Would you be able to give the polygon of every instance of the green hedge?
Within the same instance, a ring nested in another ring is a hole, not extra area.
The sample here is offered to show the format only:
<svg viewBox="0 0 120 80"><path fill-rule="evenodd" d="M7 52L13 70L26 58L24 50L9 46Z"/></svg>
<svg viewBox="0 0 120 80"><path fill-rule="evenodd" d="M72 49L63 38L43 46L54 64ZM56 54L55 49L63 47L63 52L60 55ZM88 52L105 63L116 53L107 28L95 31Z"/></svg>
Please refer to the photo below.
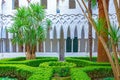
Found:
<svg viewBox="0 0 120 80"><path fill-rule="evenodd" d="M0 59L3 61L25 61L26 59L26 57L16 57L14 58L8 58ZM36 57L36 59L59 59L56 57Z"/></svg>
<svg viewBox="0 0 120 80"><path fill-rule="evenodd" d="M91 78L93 80L95 78L100 78L109 77L113 76L112 70L110 66L89 66L82 69L82 70L86 72Z"/></svg>
<svg viewBox="0 0 120 80"><path fill-rule="evenodd" d="M78 67L91 66L110 66L110 64L108 63L100 63L88 61L86 58L86 60L77 58L76 59L74 58L66 58L66 61L69 62L75 63Z"/></svg>
<svg viewBox="0 0 120 80"><path fill-rule="evenodd" d="M14 77L18 79L19 80L51 80L53 73L53 69L51 68L38 68L40 67L37 68L24 65L20 65L16 64L18 65L12 64L1 64L0 67L0 76L5 76Z"/></svg>
<svg viewBox="0 0 120 80"><path fill-rule="evenodd" d="M12 77L16 77L20 80L25 80L32 75L33 72L35 72L35 68L23 65L19 65L9 64L1 64L0 67L0 76L7 76Z"/></svg>
<svg viewBox="0 0 120 80"><path fill-rule="evenodd" d="M94 80L94 78L100 78L109 77L113 76L111 67L105 66L107 67L103 66L93 66L95 67L91 66L87 66L89 67L79 68L72 68L71 71L71 79L74 80Z"/></svg>
<svg viewBox="0 0 120 80"><path fill-rule="evenodd" d="M88 57L68 57L74 59L85 60L90 61L90 58ZM92 61L95 62L97 61L97 57L92 57Z"/></svg>
<svg viewBox="0 0 120 80"><path fill-rule="evenodd" d="M64 77L70 75L70 69L76 66L77 65L73 63L63 62L47 62L40 64L40 67L46 67L50 68L48 67L53 68L53 73L58 75L59 76Z"/></svg>
<svg viewBox="0 0 120 80"><path fill-rule="evenodd" d="M70 73L71 71L71 80L91 80L91 79L87 74L87 73L83 71L79 68L75 68L71 69Z"/></svg>
<svg viewBox="0 0 120 80"><path fill-rule="evenodd" d="M34 67L38 67L40 63L51 61L58 61L58 59L56 58L40 58L31 60L18 61L14 61L17 60L21 60L22 59L23 60L24 58L25 57L22 57L18 58L8 59L0 60L0 64L22 64Z"/></svg>
<svg viewBox="0 0 120 80"><path fill-rule="evenodd" d="M38 69L37 70L31 77L30 76L28 80L51 80L53 75L53 69L51 68L40 68Z"/></svg>

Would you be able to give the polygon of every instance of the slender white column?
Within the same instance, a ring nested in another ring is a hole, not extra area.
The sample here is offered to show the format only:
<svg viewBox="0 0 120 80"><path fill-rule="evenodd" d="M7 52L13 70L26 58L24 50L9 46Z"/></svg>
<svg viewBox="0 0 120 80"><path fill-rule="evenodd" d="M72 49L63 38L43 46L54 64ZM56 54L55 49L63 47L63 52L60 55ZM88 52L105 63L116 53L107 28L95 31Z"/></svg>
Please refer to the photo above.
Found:
<svg viewBox="0 0 120 80"><path fill-rule="evenodd" d="M92 43L92 52L94 52L94 45L95 43L93 38Z"/></svg>
<svg viewBox="0 0 120 80"><path fill-rule="evenodd" d="M53 42L51 38L50 43L50 50L52 53L52 42Z"/></svg>
<svg viewBox="0 0 120 80"><path fill-rule="evenodd" d="M3 38L3 52L7 51L5 50L6 48L5 44L5 40Z"/></svg>
<svg viewBox="0 0 120 80"><path fill-rule="evenodd" d="M87 40L85 40L85 51L87 54Z"/></svg>
<svg viewBox="0 0 120 80"><path fill-rule="evenodd" d="M73 54L73 40L72 38L71 45L71 51Z"/></svg>
<svg viewBox="0 0 120 80"><path fill-rule="evenodd" d="M58 49L57 48L59 54L59 38L57 42L57 47Z"/></svg>
<svg viewBox="0 0 120 80"><path fill-rule="evenodd" d="M9 39L9 51L12 52L13 50L11 39Z"/></svg>
<svg viewBox="0 0 120 80"><path fill-rule="evenodd" d="M78 52L80 52L80 39L78 39Z"/></svg>
<svg viewBox="0 0 120 80"><path fill-rule="evenodd" d="M65 38L64 42L65 54L66 52L66 40Z"/></svg>
<svg viewBox="0 0 120 80"><path fill-rule="evenodd" d="M46 52L45 45L46 44L44 40L43 45L44 54Z"/></svg>
<svg viewBox="0 0 120 80"><path fill-rule="evenodd" d="M23 52L25 52L25 44L23 44Z"/></svg>
<svg viewBox="0 0 120 80"><path fill-rule="evenodd" d="M0 40L0 54L2 52L2 48L1 39Z"/></svg>
<svg viewBox="0 0 120 80"><path fill-rule="evenodd" d="M36 45L37 47L37 52L39 52L39 43L38 41Z"/></svg>
<svg viewBox="0 0 120 80"><path fill-rule="evenodd" d="M16 45L16 52L19 52L19 47L17 42Z"/></svg>

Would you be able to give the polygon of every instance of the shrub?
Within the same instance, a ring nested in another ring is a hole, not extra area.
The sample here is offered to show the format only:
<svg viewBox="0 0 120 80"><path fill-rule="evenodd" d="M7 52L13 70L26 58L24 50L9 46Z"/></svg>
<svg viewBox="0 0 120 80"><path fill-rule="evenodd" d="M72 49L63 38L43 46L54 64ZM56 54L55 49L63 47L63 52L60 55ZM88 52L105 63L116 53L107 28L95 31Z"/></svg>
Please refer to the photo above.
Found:
<svg viewBox="0 0 120 80"><path fill-rule="evenodd" d="M110 66L110 64L108 63L100 63L88 61L86 58L86 60L77 58L76 59L74 58L66 58L66 61L69 62L75 63L77 66L78 67L91 66Z"/></svg>
<svg viewBox="0 0 120 80"><path fill-rule="evenodd" d="M19 79L20 80L25 80L30 76L31 76L35 69L35 68L30 67L28 66L22 65L18 65L8 64L10 65L6 64L1 64L0 67L0 76L4 76L15 77Z"/></svg>
<svg viewBox="0 0 120 80"><path fill-rule="evenodd" d="M14 77L18 79L19 80L51 80L51 78L53 74L53 69L51 68L38 68L40 67L37 68L24 65L20 65L10 64L1 64L0 67L0 76L5 76Z"/></svg>
<svg viewBox="0 0 120 80"><path fill-rule="evenodd" d="M70 72L70 68L77 66L73 63L63 62L46 62L41 64L40 63L40 67L49 67L53 68L53 73L59 75L57 76L65 77L63 76L68 76Z"/></svg>
<svg viewBox="0 0 120 80"><path fill-rule="evenodd" d="M87 73L83 71L79 68L72 68L71 71L71 80L92 80L90 78L87 74Z"/></svg>
<svg viewBox="0 0 120 80"><path fill-rule="evenodd" d="M112 70L110 66L89 66L82 69L82 70L86 72L91 78L91 79L98 78L110 77L113 76Z"/></svg>
<svg viewBox="0 0 120 80"><path fill-rule="evenodd" d="M94 80L94 78L98 79L99 78L109 77L113 76L111 67L105 66L107 67L101 66L87 66L89 67L79 68L72 68L71 71L71 79L74 80Z"/></svg>
<svg viewBox="0 0 120 80"><path fill-rule="evenodd" d="M30 76L28 80L51 80L53 73L53 69L51 68L38 68L36 72L37 73L34 73L31 77Z"/></svg>
<svg viewBox="0 0 120 80"><path fill-rule="evenodd" d="M25 57L21 57L19 58L8 59L2 60L1 59L0 64L23 64L34 67L38 67L39 65L40 64L44 62L53 61L57 61L58 59L54 57L55 58L43 58L39 59L41 58L37 59L29 60L19 61L14 61L12 60L17 60L22 59L23 60L24 58Z"/></svg>

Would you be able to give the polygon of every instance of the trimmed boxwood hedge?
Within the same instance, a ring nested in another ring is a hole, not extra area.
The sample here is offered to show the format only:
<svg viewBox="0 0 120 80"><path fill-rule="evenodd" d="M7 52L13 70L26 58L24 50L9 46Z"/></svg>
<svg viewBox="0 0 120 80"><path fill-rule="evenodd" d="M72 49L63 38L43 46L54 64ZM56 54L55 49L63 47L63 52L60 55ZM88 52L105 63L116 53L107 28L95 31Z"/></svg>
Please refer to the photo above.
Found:
<svg viewBox="0 0 120 80"><path fill-rule="evenodd" d="M79 68L72 68L71 71L71 79L74 80L93 80L94 78L98 78L96 79L100 78L109 77L113 76L111 67L107 66L106 67L104 66L87 66L89 67Z"/></svg>
<svg viewBox="0 0 120 80"><path fill-rule="evenodd" d="M33 75L32 74L35 70L35 68L24 65L20 65L10 64L1 64L0 67L0 76L7 76L12 77L16 77L20 80L26 80L29 76Z"/></svg>
<svg viewBox="0 0 120 80"><path fill-rule="evenodd" d="M34 67L38 67L40 63L51 61L58 61L57 57L49 58L51 57L42 58L44 57L40 58L39 58L31 60L23 60L26 58L22 57L20 57L16 58L6 59L0 60L0 64L23 64ZM21 60L23 61L20 61Z"/></svg>
<svg viewBox="0 0 120 80"><path fill-rule="evenodd" d="M40 67L37 68L24 65L20 65L16 64L18 65L12 64L1 64L0 67L0 76L4 76L15 77L19 80L51 80L53 73L53 69L51 68L38 68Z"/></svg>
<svg viewBox="0 0 120 80"><path fill-rule="evenodd" d="M67 62L72 62L72 63L75 63L77 65L77 67L84 67L84 66L110 66L110 64L109 63L97 63L97 62L92 62L87 60L86 58L85 59L79 59L79 58L66 58L66 60ZM86 59L86 60L85 59Z"/></svg>
<svg viewBox="0 0 120 80"><path fill-rule="evenodd" d="M67 62L47 62L40 64L40 67L44 67L53 68L53 73L56 74L61 77L69 76L70 74L70 69L76 67L76 64Z"/></svg>
<svg viewBox="0 0 120 80"><path fill-rule="evenodd" d="M3 76L16 77L20 80L51 80L53 75L53 74L57 73L60 76L66 76L70 75L72 80L90 80L94 78L95 76L96 78L103 77L107 77L105 76L109 77L110 75L110 78L113 74L112 75L112 70L109 65L111 64L107 63L101 63L91 62L86 59L72 58L66 58L66 61L69 61L67 62L57 62L58 59L54 57L52 58L46 57L48 58L43 57L32 60L25 60L25 58L24 57L20 57L18 58L6 59L0 60L0 76ZM84 67L82 68L72 68L75 67L77 65L79 67ZM37 66L41 65L40 66L40 67ZM43 63L44 62L46 63Z"/></svg>

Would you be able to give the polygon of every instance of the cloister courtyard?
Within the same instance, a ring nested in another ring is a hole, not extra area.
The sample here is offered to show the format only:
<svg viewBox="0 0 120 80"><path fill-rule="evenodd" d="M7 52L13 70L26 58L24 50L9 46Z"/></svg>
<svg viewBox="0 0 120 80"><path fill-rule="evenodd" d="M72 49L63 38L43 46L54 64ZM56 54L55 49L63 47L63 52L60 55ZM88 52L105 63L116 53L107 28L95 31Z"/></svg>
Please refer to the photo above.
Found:
<svg viewBox="0 0 120 80"><path fill-rule="evenodd" d="M0 80L120 80L120 22L120 0L0 0Z"/></svg>

